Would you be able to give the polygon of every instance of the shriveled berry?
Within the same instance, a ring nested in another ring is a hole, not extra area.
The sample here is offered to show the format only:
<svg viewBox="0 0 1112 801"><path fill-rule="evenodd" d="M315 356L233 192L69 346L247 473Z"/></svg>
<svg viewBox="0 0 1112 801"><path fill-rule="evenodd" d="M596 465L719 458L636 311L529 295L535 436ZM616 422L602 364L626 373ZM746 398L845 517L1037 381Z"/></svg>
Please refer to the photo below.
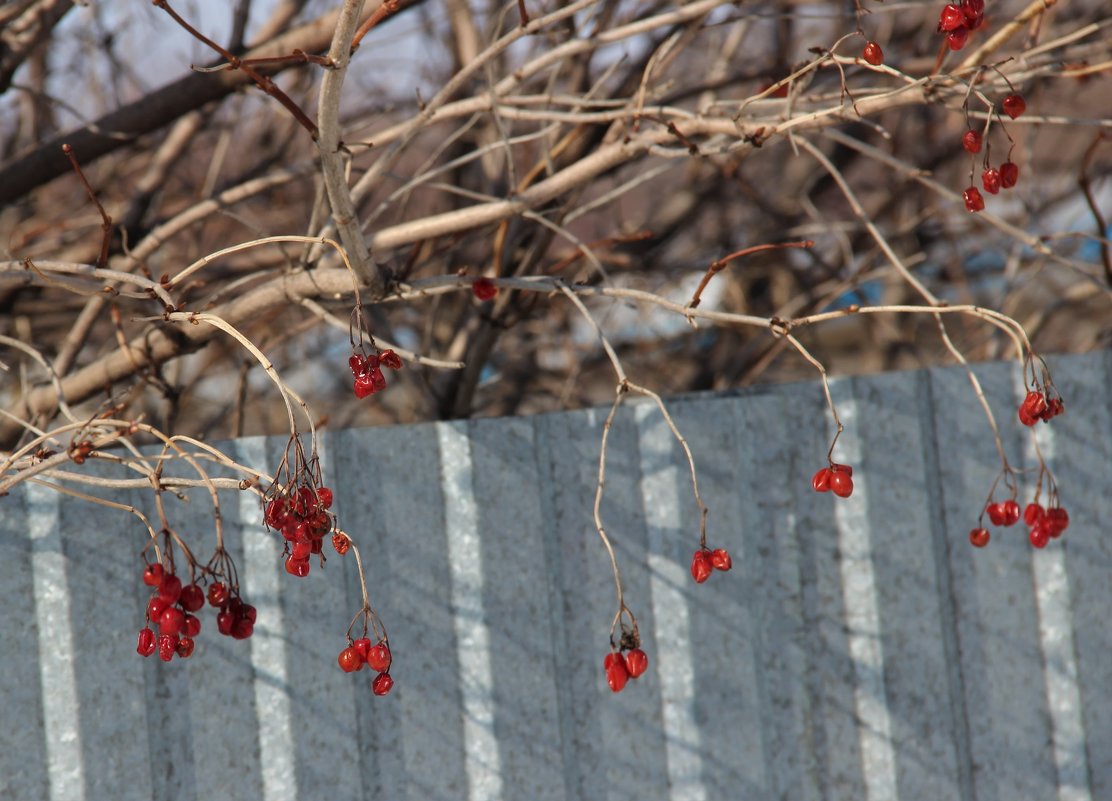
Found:
<svg viewBox="0 0 1112 801"><path fill-rule="evenodd" d="M390 369L397 370L402 369L403 365L402 359L391 349L381 351L380 358L381 365Z"/></svg>
<svg viewBox="0 0 1112 801"><path fill-rule="evenodd" d="M350 548L350 541L348 537L340 533L336 533L332 535L332 544L335 551L341 556L346 554Z"/></svg>
<svg viewBox="0 0 1112 801"><path fill-rule="evenodd" d="M224 583L217 581L210 585L207 593L208 601L211 606L218 607L223 606L228 599L228 590Z"/></svg>
<svg viewBox="0 0 1112 801"><path fill-rule="evenodd" d="M968 23L971 20L983 18L985 5L984 0L961 0L960 7Z"/></svg>
<svg viewBox="0 0 1112 801"><path fill-rule="evenodd" d="M487 278L483 277L475 280L472 284L472 291L476 298L481 301L486 301L491 299L497 295L499 289Z"/></svg>
<svg viewBox="0 0 1112 801"><path fill-rule="evenodd" d="M358 354L354 354L348 359L349 366L354 376L357 376L365 372L367 368L366 359L362 356Z"/></svg>
<svg viewBox="0 0 1112 801"><path fill-rule="evenodd" d="M812 479L812 486L815 491L820 492L828 492L830 488L831 471L828 467L824 467L815 473Z"/></svg>
<svg viewBox="0 0 1112 801"><path fill-rule="evenodd" d="M722 548L712 550L710 557L711 563L714 568L721 571L729 571L732 567L732 560L727 550Z"/></svg>
<svg viewBox="0 0 1112 801"><path fill-rule="evenodd" d="M392 662L392 655L388 646L385 642L380 642L369 649L367 654L366 661L373 671L384 673L388 671Z"/></svg>
<svg viewBox="0 0 1112 801"><path fill-rule="evenodd" d="M195 584L191 584L182 588L179 598L180 604L185 611L194 612L202 608L205 603L205 597L204 592L201 587Z"/></svg>
<svg viewBox="0 0 1112 801"><path fill-rule="evenodd" d="M612 652L604 659L604 669L610 689L616 693L621 691L625 686L629 678L629 673L625 661L620 654Z"/></svg>
<svg viewBox="0 0 1112 801"><path fill-rule="evenodd" d="M185 635L189 637L196 637L200 632L202 627L201 620L197 617L191 614L185 614L183 626L182 630Z"/></svg>
<svg viewBox="0 0 1112 801"><path fill-rule="evenodd" d="M184 659L190 657L194 651L195 643L191 637L187 636L180 637L176 648L176 652L179 657Z"/></svg>
<svg viewBox="0 0 1112 801"><path fill-rule="evenodd" d="M970 212L975 213L983 210L985 206L983 198L979 190L975 187L971 186L963 191L963 199L966 209Z"/></svg>
<svg viewBox="0 0 1112 801"><path fill-rule="evenodd" d="M328 509L332 506L334 498L333 492L328 486L321 486L317 492L317 497L321 506L325 509Z"/></svg>
<svg viewBox="0 0 1112 801"><path fill-rule="evenodd" d="M853 482L850 471L839 469L832 472L830 480L830 489L836 495L843 498L849 497L852 493L853 489Z"/></svg>
<svg viewBox="0 0 1112 801"><path fill-rule="evenodd" d="M990 533L986 528L980 527L982 528L975 528L970 531L969 538L971 543L974 547L981 548L985 547L989 543L990 537Z"/></svg>
<svg viewBox="0 0 1112 801"><path fill-rule="evenodd" d="M159 627L162 634L177 634L183 629L185 617L183 612L175 606L170 606L164 610L158 620Z"/></svg>
<svg viewBox="0 0 1112 801"><path fill-rule="evenodd" d="M982 175L982 185L986 192L995 195L1000 191L1001 185L1001 178L999 170L995 168L985 169Z"/></svg>
<svg viewBox="0 0 1112 801"><path fill-rule="evenodd" d="M175 634L170 634L164 633L159 635L158 642L159 657L163 661L170 662L176 653L179 642L179 637Z"/></svg>
<svg viewBox="0 0 1112 801"><path fill-rule="evenodd" d="M238 617L248 621L253 624L256 622L257 616L257 610L252 604L243 604L238 613Z"/></svg>
<svg viewBox="0 0 1112 801"><path fill-rule="evenodd" d="M343 671L348 673L357 671L361 669L364 663L362 658L359 653L355 648L349 646L341 651L338 656L338 664Z"/></svg>
<svg viewBox="0 0 1112 801"><path fill-rule="evenodd" d="M144 570L142 580L147 586L158 587L163 579L164 571L162 564L155 563L153 564L148 564Z"/></svg>
<svg viewBox="0 0 1112 801"><path fill-rule="evenodd" d="M1002 107L1005 113L1014 120L1024 113L1026 109L1026 104L1022 95L1013 93L1006 96L1002 102Z"/></svg>
<svg viewBox="0 0 1112 801"><path fill-rule="evenodd" d="M700 584L705 582L709 577L713 569L713 567L710 557L709 552L704 550L698 550L694 554L690 569L693 579Z"/></svg>
<svg viewBox="0 0 1112 801"><path fill-rule="evenodd" d="M644 651L639 648L635 648L625 654L626 669L630 677L635 679L644 674L648 666L648 658Z"/></svg>
<svg viewBox="0 0 1112 801"><path fill-rule="evenodd" d="M862 55L863 59L869 64L873 66L880 66L883 62L884 58L882 49L880 45L873 41L869 41L864 47Z"/></svg>
<svg viewBox="0 0 1112 801"><path fill-rule="evenodd" d="M1009 161L1002 164L999 169L1001 178L1001 188L1008 189L1014 187L1018 181L1019 171L1017 165Z"/></svg>
<svg viewBox="0 0 1112 801"><path fill-rule="evenodd" d="M372 692L377 696L384 696L388 694L392 688L394 684L393 680L388 673L380 673L372 682Z"/></svg>
<svg viewBox="0 0 1112 801"><path fill-rule="evenodd" d="M372 394L376 391L374 384L369 373L363 373L356 377L354 383L354 393L357 398L362 399Z"/></svg>
<svg viewBox="0 0 1112 801"><path fill-rule="evenodd" d="M138 637L137 653L144 657L149 657L156 649L156 635L152 629L147 626L140 630Z"/></svg>
<svg viewBox="0 0 1112 801"><path fill-rule="evenodd" d="M950 31L946 35L947 44L950 50L955 51L961 50L966 44L968 37L969 29L963 25Z"/></svg>
<svg viewBox="0 0 1112 801"><path fill-rule="evenodd" d="M982 148L983 140L980 132L971 129L964 132L962 139L962 144L964 149L971 153L979 153Z"/></svg>
<svg viewBox="0 0 1112 801"><path fill-rule="evenodd" d="M939 26L939 31L944 32L952 31L965 24L965 15L960 7L954 4L948 4L940 11Z"/></svg>

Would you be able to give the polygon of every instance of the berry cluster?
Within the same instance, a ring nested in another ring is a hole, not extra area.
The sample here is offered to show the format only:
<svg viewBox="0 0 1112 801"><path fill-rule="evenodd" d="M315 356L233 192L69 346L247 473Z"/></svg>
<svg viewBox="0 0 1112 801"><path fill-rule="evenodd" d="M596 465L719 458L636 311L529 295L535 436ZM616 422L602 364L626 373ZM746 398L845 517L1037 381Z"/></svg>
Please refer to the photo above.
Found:
<svg viewBox="0 0 1112 801"><path fill-rule="evenodd" d="M625 686L630 678L636 679L646 671L648 666L648 656L638 647L634 647L624 654L613 649L604 659L604 669L610 689L615 693L620 692Z"/></svg>
<svg viewBox="0 0 1112 801"><path fill-rule="evenodd" d="M1031 545L1039 549L1045 548L1050 539L1058 539L1069 526L1069 516L1067 510L1055 502L1050 508L1045 508L1036 501L1027 505L1022 514L1023 519L1029 528L1028 538ZM1017 523L1021 517L1019 503L1013 498L1002 502L990 502L985 510L994 526L1009 527ZM979 548L985 547L991 539L988 529L982 526L971 530L969 537L972 545Z"/></svg>
<svg viewBox="0 0 1112 801"><path fill-rule="evenodd" d="M309 483L272 499L265 505L264 522L267 527L280 532L286 541L285 570L296 577L306 577L310 570L310 558L312 554L321 554L323 539L334 527L334 518L328 511L333 501L333 492L325 485L316 489Z"/></svg>
<svg viewBox="0 0 1112 801"><path fill-rule="evenodd" d="M1040 420L1047 424L1054 417L1064 412L1064 405L1060 396L1055 395L1050 397L1042 391L1036 389L1028 392L1018 409L1018 419L1026 426L1033 426Z"/></svg>
<svg viewBox="0 0 1112 801"><path fill-rule="evenodd" d="M149 599L147 609L147 625L139 632L137 652L146 658L158 650L161 659L169 663L175 655L187 659L194 652L194 639L201 631L201 621L191 613L198 611L204 604L204 591L196 584L183 585L180 578L173 573L165 570L162 564L155 563L146 565L143 575L143 582L157 591ZM158 635L150 627L151 623L158 628Z"/></svg>
<svg viewBox="0 0 1112 801"><path fill-rule="evenodd" d="M960 4L951 3L944 6L940 13L938 31L945 34L947 44L950 50L955 51L961 50L965 46L970 31L980 27L984 20L984 0L960 0Z"/></svg>
<svg viewBox="0 0 1112 801"><path fill-rule="evenodd" d="M481 301L486 301L495 297L498 293L498 289L489 278L481 277L473 281L472 286L472 291L475 297Z"/></svg>
<svg viewBox="0 0 1112 801"><path fill-rule="evenodd" d="M1010 160L1010 150L1008 160L996 167L991 166L986 152L981 179L984 190L990 194L995 195L1002 189L1011 189L1018 183L1019 167ZM1022 115L1026 109L1026 103L1022 95L1014 92L1005 97L1001 104L1002 109L1012 120ZM985 209L984 199L979 189L971 185L963 193L963 200L967 210L974 213ZM966 130L962 137L962 147L971 154L978 154L984 145L982 133L970 128Z"/></svg>
<svg viewBox="0 0 1112 801"><path fill-rule="evenodd" d="M696 583L704 583L714 570L729 571L732 567L732 560L727 550L722 548L711 550L704 546L695 552L691 564L691 574Z"/></svg>
<svg viewBox="0 0 1112 801"><path fill-rule="evenodd" d="M851 466L839 464L831 462L830 467L825 467L816 472L812 479L812 488L818 492L826 492L831 491L836 495L843 498L849 497L853 491L853 470Z"/></svg>
<svg viewBox="0 0 1112 801"><path fill-rule="evenodd" d="M354 377L354 393L357 398L361 399L385 389L387 384L381 369L383 367L395 370L401 369L404 365L401 359L391 348L367 355L355 352L349 359L349 365Z"/></svg>
<svg viewBox="0 0 1112 801"><path fill-rule="evenodd" d="M372 690L375 695L382 696L388 694L394 683L388 672L393 658L387 642L384 638L373 646L369 638L364 637L353 641L349 639L349 645L338 654L338 664L345 673L360 671L365 665L378 674L372 682Z"/></svg>
<svg viewBox="0 0 1112 801"><path fill-rule="evenodd" d="M242 640L252 636L257 614L255 607L242 601L236 585L229 587L222 582L217 581L209 586L207 596L210 605L220 610L217 616L217 627L220 634Z"/></svg>

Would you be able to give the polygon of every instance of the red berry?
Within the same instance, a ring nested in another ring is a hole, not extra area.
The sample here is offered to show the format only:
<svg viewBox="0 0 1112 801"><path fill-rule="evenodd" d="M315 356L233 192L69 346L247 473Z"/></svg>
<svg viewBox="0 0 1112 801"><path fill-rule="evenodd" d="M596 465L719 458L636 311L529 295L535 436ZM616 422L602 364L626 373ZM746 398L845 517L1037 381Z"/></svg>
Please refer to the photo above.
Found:
<svg viewBox="0 0 1112 801"><path fill-rule="evenodd" d="M483 301L489 300L496 296L498 292L498 288L487 278L481 277L472 282L472 292L478 300Z"/></svg>
<svg viewBox="0 0 1112 801"><path fill-rule="evenodd" d="M182 607L185 611L194 612L204 607L205 599L204 591L197 584L191 584L182 588L179 600Z"/></svg>
<svg viewBox="0 0 1112 801"><path fill-rule="evenodd" d="M1009 161L1002 164L999 169L1001 178L1001 187L1007 189L1014 187L1018 180L1019 171L1017 165Z"/></svg>
<svg viewBox="0 0 1112 801"><path fill-rule="evenodd" d="M300 541L294 543L291 553L291 559L297 561L307 561L312 552L312 546L310 542L306 541Z"/></svg>
<svg viewBox="0 0 1112 801"><path fill-rule="evenodd" d="M983 142L981 133L977 131L970 129L963 134L962 141L963 148L969 152L974 154L981 151Z"/></svg>
<svg viewBox="0 0 1112 801"><path fill-rule="evenodd" d="M180 578L173 574L166 574L159 586L159 595L168 604L173 604L177 602L180 597L182 586Z"/></svg>
<svg viewBox="0 0 1112 801"><path fill-rule="evenodd" d="M947 44L952 51L957 51L962 49L967 42L969 29L964 26L961 26L949 31L946 36Z"/></svg>
<svg viewBox="0 0 1112 801"><path fill-rule="evenodd" d="M365 372L367 368L367 363L365 358L358 354L353 354L349 359L348 363L353 375L357 376Z"/></svg>
<svg viewBox="0 0 1112 801"><path fill-rule="evenodd" d="M1003 99L1002 104L1003 110L1010 118L1015 119L1022 115L1026 109L1026 104L1024 99L1021 95L1012 93L1008 95Z"/></svg>
<svg viewBox="0 0 1112 801"><path fill-rule="evenodd" d="M208 601L211 606L218 607L223 606L228 598L228 592L226 587L223 583L218 581L210 585L207 593Z"/></svg>
<svg viewBox="0 0 1112 801"><path fill-rule="evenodd" d="M691 573L694 580L700 584L705 582L709 577L713 568L708 552L704 550L698 550L694 554L691 566Z"/></svg>
<svg viewBox="0 0 1112 801"><path fill-rule="evenodd" d="M629 651L625 656L625 661L627 672L631 678L637 678L647 670L648 664L648 658L644 651L639 648L636 648Z"/></svg>
<svg viewBox="0 0 1112 801"><path fill-rule="evenodd" d="M966 19L968 27L972 28L977 27L983 19L985 5L983 0L961 0L960 7ZM975 20L977 24L972 24Z"/></svg>
<svg viewBox="0 0 1112 801"><path fill-rule="evenodd" d="M990 534L988 530L984 528L975 528L970 531L969 540L974 547L981 548L985 547L988 543L990 539Z"/></svg>
<svg viewBox="0 0 1112 801"><path fill-rule="evenodd" d="M983 210L985 206L983 198L979 190L975 187L971 186L963 191L963 198L966 209L970 212L974 213Z"/></svg>
<svg viewBox="0 0 1112 801"><path fill-rule="evenodd" d="M1061 507L1054 507L1047 510L1045 520L1050 529L1050 536L1056 538L1069 527L1069 516L1067 510Z"/></svg>
<svg viewBox="0 0 1112 801"><path fill-rule="evenodd" d="M818 492L828 492L830 488L831 471L828 467L824 467L815 473L812 479L812 485L814 490Z"/></svg>
<svg viewBox="0 0 1112 801"><path fill-rule="evenodd" d="M163 612L170 605L158 595L153 595L149 601L147 611L148 618L153 622L157 624Z"/></svg>
<svg viewBox="0 0 1112 801"><path fill-rule="evenodd" d="M153 630L149 627L145 627L139 631L137 649L137 653L144 657L149 657L156 649L156 636Z"/></svg>
<svg viewBox="0 0 1112 801"><path fill-rule="evenodd" d="M176 607L170 606L164 610L158 620L160 633L176 635L181 631L185 620L184 613Z"/></svg>
<svg viewBox="0 0 1112 801"><path fill-rule="evenodd" d="M1025 524L1032 527L1036 525L1045 517L1046 511L1039 503L1029 503L1025 508L1023 516Z"/></svg>
<svg viewBox="0 0 1112 801"><path fill-rule="evenodd" d="M1001 504L1004 520L1002 525L1007 526L1013 525L1020 519L1020 509L1018 503L1013 499L1009 499Z"/></svg>
<svg viewBox="0 0 1112 801"><path fill-rule="evenodd" d="M358 651L352 647L347 647L340 652L338 656L338 663L340 667L344 672L348 673L357 671L361 669L363 665L363 660Z"/></svg>
<svg viewBox="0 0 1112 801"><path fill-rule="evenodd" d="M297 577L302 578L308 575L310 571L310 564L308 559L296 559L291 555L285 562L285 568L288 573Z"/></svg>
<svg viewBox="0 0 1112 801"><path fill-rule="evenodd" d="M231 635L234 639L241 640L251 637L253 633L253 623L243 618L237 618L233 624L231 630Z"/></svg>
<svg viewBox="0 0 1112 801"><path fill-rule="evenodd" d="M148 564L145 569L142 578L145 585L158 588L163 578L164 572L162 565L157 563L153 564Z"/></svg>
<svg viewBox="0 0 1112 801"><path fill-rule="evenodd" d="M184 617L183 631L186 636L191 637L196 637L200 633L202 626L200 619L191 614L185 614Z"/></svg>
<svg viewBox="0 0 1112 801"><path fill-rule="evenodd" d="M604 668L606 675L608 684L611 690L616 693L621 691L626 684L629 678L629 673L624 660L619 653L610 652L604 660Z"/></svg>
<svg viewBox="0 0 1112 801"><path fill-rule="evenodd" d="M848 497L852 494L853 488L853 481L849 470L838 469L832 472L830 480L830 489L838 496L844 498Z"/></svg>
<svg viewBox="0 0 1112 801"><path fill-rule="evenodd" d="M956 29L965 24L965 15L959 6L952 4L948 4L940 11L940 16L938 29L942 32L948 32Z"/></svg>
<svg viewBox="0 0 1112 801"><path fill-rule="evenodd" d="M381 365L390 369L397 370L402 369L403 363L400 357L391 349L388 349L381 352L380 357Z"/></svg>
<svg viewBox="0 0 1112 801"><path fill-rule="evenodd" d="M160 659L167 662L171 661L176 652L179 642L179 637L175 634L162 633L158 639L158 647Z"/></svg>
<svg viewBox="0 0 1112 801"><path fill-rule="evenodd" d="M710 558L711 563L714 568L721 571L729 571L732 566L732 560L727 550L720 548L712 551Z"/></svg>
<svg viewBox="0 0 1112 801"><path fill-rule="evenodd" d="M194 640L188 636L181 636L175 651L180 658L189 658L193 653L195 645Z"/></svg>
<svg viewBox="0 0 1112 801"><path fill-rule="evenodd" d="M1001 185L1001 177L998 169L994 168L985 169L982 175L982 185L986 192L995 195L1000 191Z"/></svg>
<svg viewBox="0 0 1112 801"><path fill-rule="evenodd" d="M1005 525L1006 514L1004 508L1003 503L991 503L986 507L986 511L993 525L1000 526Z"/></svg>
<svg viewBox="0 0 1112 801"><path fill-rule="evenodd" d="M362 638L354 641L352 646L357 650L364 662L368 659L372 645L370 639L366 638Z"/></svg>
<svg viewBox="0 0 1112 801"><path fill-rule="evenodd" d="M1038 549L1045 548L1049 541L1050 537L1049 529L1044 522L1031 529L1029 533L1029 540L1031 545Z"/></svg>
<svg viewBox="0 0 1112 801"><path fill-rule="evenodd" d="M380 696L384 696L388 694L392 688L394 684L393 680L388 673L380 673L372 682L372 690L375 695Z"/></svg>
<svg viewBox="0 0 1112 801"><path fill-rule="evenodd" d="M372 394L376 391L374 384L369 373L363 373L356 377L354 383L354 393L357 398L362 399Z"/></svg>
<svg viewBox="0 0 1112 801"><path fill-rule="evenodd" d="M329 509L332 505L334 498L333 491L328 487L324 486L317 491L317 495L320 505L325 509Z"/></svg>
<svg viewBox="0 0 1112 801"><path fill-rule="evenodd" d="M380 642L369 649L367 654L366 661L373 671L384 673L388 671L391 665L392 659L392 655L389 648L384 642Z"/></svg>
<svg viewBox="0 0 1112 801"><path fill-rule="evenodd" d="M253 605L247 604L243 604L238 614L239 617L253 624L256 622L257 616L257 610Z"/></svg>
<svg viewBox="0 0 1112 801"><path fill-rule="evenodd" d="M883 62L883 51L879 44L870 40L864 47L862 57L867 63L873 66L880 66Z"/></svg>
<svg viewBox="0 0 1112 801"><path fill-rule="evenodd" d="M332 544L337 553L342 556L346 554L350 547L350 540L344 535L340 533L336 533L332 535Z"/></svg>

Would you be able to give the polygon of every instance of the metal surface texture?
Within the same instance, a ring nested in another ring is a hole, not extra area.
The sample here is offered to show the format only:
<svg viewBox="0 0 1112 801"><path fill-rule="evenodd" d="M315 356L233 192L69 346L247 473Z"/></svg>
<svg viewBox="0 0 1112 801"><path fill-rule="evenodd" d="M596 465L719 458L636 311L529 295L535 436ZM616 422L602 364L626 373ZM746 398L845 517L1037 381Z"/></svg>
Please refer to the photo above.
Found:
<svg viewBox="0 0 1112 801"><path fill-rule="evenodd" d="M832 426L817 382L673 399L667 405L694 454L709 516L709 544L731 550L735 569L696 586L687 571L700 529L684 456L654 404L623 405L611 434L603 515L651 664L648 673L614 696L601 671L615 599L609 562L591 519L604 410L324 433L320 462L340 520L364 550L372 601L390 631L396 686L388 698L373 697L368 673L343 674L335 662L360 593L352 559L334 555L302 581L282 570L280 538L263 530L258 500L248 493L222 492L222 510L246 599L259 608L254 638L241 642L218 636L209 608L192 659L164 664L134 653L148 590L139 580L144 530L129 516L26 484L0 502L0 716L0 799L70 801L86 799L365 799L554 801L620 799L845 801L1099 801L1112 798L1112 491L1112 353L1050 359L1067 412L1036 432L1072 517L1069 531L1042 552L1029 547L1024 526L994 530L990 547L975 551L966 540L999 468L990 430L963 370L947 369L834 380L831 389L846 428L835 457L854 466L856 489L847 501L811 491L810 476L824 461ZM1016 468L1031 469L1035 451L1013 412L1024 390L1015 364L977 366ZM212 512L202 492L168 505L171 521L200 555L212 550ZM229 446L240 463L273 466L286 439L260 437ZM120 494L148 509L149 492Z"/></svg>

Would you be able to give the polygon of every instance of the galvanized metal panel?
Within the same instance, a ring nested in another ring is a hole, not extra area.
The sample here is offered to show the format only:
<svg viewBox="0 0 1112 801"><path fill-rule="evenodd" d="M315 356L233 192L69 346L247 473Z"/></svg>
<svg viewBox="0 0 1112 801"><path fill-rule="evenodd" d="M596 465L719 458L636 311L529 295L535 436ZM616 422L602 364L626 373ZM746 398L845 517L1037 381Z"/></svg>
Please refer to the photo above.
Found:
<svg viewBox="0 0 1112 801"><path fill-rule="evenodd" d="M856 467L852 499L813 493L807 479L823 463L832 429L818 384L758 388L739 394L674 398L668 407L694 453L709 517L709 546L729 548L735 569L696 587L687 572L700 530L684 454L654 404L630 397L611 430L603 520L617 551L628 603L637 615L651 670L618 695L610 693L600 667L615 606L613 577L592 517L604 409L520 419L476 421L329 433L320 440L322 467L342 523L362 549L372 601L390 630L396 688L387 699L371 696L367 672L345 676L334 662L360 598L353 556L332 556L301 581L284 574L279 540L261 528L259 502L249 493L221 492L228 547L239 565L244 597L260 609L255 637L245 643L218 636L208 608L194 659L166 665L132 655L150 591L138 581L143 533L127 516L28 485L0 501L0 580L8 605L0 623L0 689L5 727L0 735L0 798L201 798L626 799L1000 799L1089 801L1112 796L1112 636L1105 624L1112 601L1112 547L1101 534L1112 508L1106 485L1112 470L1112 356L1095 354L1052 360L1068 413L1036 433L1057 474L1073 523L1063 540L1034 553L1022 527L994 531L991 547L975 551L965 541L1000 466L981 410L961 369L835 380L831 390L847 427L834 456ZM977 366L1017 470L1033 467L1036 453L1013 413L1023 391L1014 365ZM170 519L206 559L214 543L211 507L203 492L190 492L187 505L168 498ZM254 438L232 445L240 462L274 465L286 438ZM153 515L148 492L118 493Z"/></svg>

